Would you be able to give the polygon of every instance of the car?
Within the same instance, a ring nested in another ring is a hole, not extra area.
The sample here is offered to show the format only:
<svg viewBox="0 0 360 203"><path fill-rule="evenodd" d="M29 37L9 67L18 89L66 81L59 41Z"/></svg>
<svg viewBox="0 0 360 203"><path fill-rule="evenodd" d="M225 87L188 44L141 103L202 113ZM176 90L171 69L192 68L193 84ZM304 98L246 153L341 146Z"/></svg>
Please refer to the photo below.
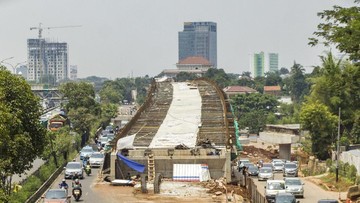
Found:
<svg viewBox="0 0 360 203"><path fill-rule="evenodd" d="M339 203L339 201L335 199L321 199L323 200L318 200L318 202L316 203Z"/></svg>
<svg viewBox="0 0 360 203"><path fill-rule="evenodd" d="M112 133L115 132L113 130L113 126L109 125L110 126L106 126L105 131Z"/></svg>
<svg viewBox="0 0 360 203"><path fill-rule="evenodd" d="M245 163L251 163L249 159L240 159L238 163L238 165L240 169L243 168Z"/></svg>
<svg viewBox="0 0 360 203"><path fill-rule="evenodd" d="M254 165L251 165L247 167L247 172L248 176L258 176L259 171L258 167Z"/></svg>
<svg viewBox="0 0 360 203"><path fill-rule="evenodd" d="M84 158L84 157L88 156L90 157L92 153L93 153L95 152L92 146L86 146L82 148L80 152L80 160L83 160Z"/></svg>
<svg viewBox="0 0 360 203"><path fill-rule="evenodd" d="M71 201L71 195L68 195L68 194L67 190L63 189L49 189L41 198L41 200L42 198L44 203L52 203L56 202L63 203L70 203Z"/></svg>
<svg viewBox="0 0 360 203"><path fill-rule="evenodd" d="M81 179L85 178L84 177L84 172L82 163L78 162L68 162L66 166L67 167L64 167L65 172L64 173L64 178L67 179L72 178L76 175Z"/></svg>
<svg viewBox="0 0 360 203"><path fill-rule="evenodd" d="M271 167L272 168L273 167L272 163L263 163L261 167Z"/></svg>
<svg viewBox="0 0 360 203"><path fill-rule="evenodd" d="M275 195L278 193L284 193L286 192L285 187L285 181L283 180L267 180L265 188L265 195L267 202L274 202L275 200Z"/></svg>
<svg viewBox="0 0 360 203"><path fill-rule="evenodd" d="M104 161L104 157L105 157L103 153L97 152L96 152L91 155L89 160L91 168L92 167L100 167L102 166Z"/></svg>
<svg viewBox="0 0 360 203"><path fill-rule="evenodd" d="M285 163L284 160L280 159L272 159L272 161L271 162L274 167L275 163L280 163L284 164Z"/></svg>
<svg viewBox="0 0 360 203"><path fill-rule="evenodd" d="M304 183L301 182L300 178L284 178L285 184L286 192L291 193L297 197L305 198L304 197Z"/></svg>
<svg viewBox="0 0 360 203"><path fill-rule="evenodd" d="M99 142L101 147L104 147L105 145L108 141L108 137L107 136L103 136L99 138L98 142Z"/></svg>
<svg viewBox="0 0 360 203"><path fill-rule="evenodd" d="M283 172L284 168L284 164L281 162L276 162L273 164L273 168L274 172Z"/></svg>
<svg viewBox="0 0 360 203"><path fill-rule="evenodd" d="M261 167L258 174L258 179L259 181L262 180L274 179L274 176L273 171L271 167Z"/></svg>
<svg viewBox="0 0 360 203"><path fill-rule="evenodd" d="M301 201L296 201L296 199L294 195L290 193L277 193L275 196L275 203L298 203Z"/></svg>
<svg viewBox="0 0 360 203"><path fill-rule="evenodd" d="M287 162L284 164L283 175L284 177L293 176L293 177L297 177L298 175L298 169L297 164L296 164L292 162Z"/></svg>

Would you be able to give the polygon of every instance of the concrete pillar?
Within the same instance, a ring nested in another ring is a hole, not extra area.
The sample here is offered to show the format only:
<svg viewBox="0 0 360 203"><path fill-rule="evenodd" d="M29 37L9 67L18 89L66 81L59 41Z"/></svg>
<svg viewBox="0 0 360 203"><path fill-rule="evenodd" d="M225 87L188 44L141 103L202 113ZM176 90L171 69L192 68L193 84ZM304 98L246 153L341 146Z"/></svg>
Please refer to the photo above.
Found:
<svg viewBox="0 0 360 203"><path fill-rule="evenodd" d="M112 152L110 158L110 177L113 179L115 179L115 170L116 172L115 164L117 157L116 152Z"/></svg>
<svg viewBox="0 0 360 203"><path fill-rule="evenodd" d="M223 150L225 151L225 162L224 166L225 176L227 183L230 183L231 181L231 150L227 149Z"/></svg>
<svg viewBox="0 0 360 203"><path fill-rule="evenodd" d="M290 160L291 156L291 144L279 144L279 158L282 159Z"/></svg>

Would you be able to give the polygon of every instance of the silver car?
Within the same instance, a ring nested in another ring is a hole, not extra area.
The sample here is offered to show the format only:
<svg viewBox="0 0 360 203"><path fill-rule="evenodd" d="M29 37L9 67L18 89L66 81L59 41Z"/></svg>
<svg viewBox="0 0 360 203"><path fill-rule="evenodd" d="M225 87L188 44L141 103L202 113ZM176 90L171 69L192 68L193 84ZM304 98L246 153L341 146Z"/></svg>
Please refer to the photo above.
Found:
<svg viewBox="0 0 360 203"><path fill-rule="evenodd" d="M82 163L78 162L68 162L68 164L64 168L65 172L64 173L64 177L65 179L70 178L74 178L72 177L76 176L81 179L85 178L84 177L83 172L83 167Z"/></svg>
<svg viewBox="0 0 360 203"><path fill-rule="evenodd" d="M288 162L284 164L283 176L286 177L290 176L297 177L298 175L298 168L296 164L291 162Z"/></svg>
<svg viewBox="0 0 360 203"><path fill-rule="evenodd" d="M280 162L275 162L273 165L273 170L276 172L283 172L284 168L284 164Z"/></svg>
<svg viewBox="0 0 360 203"><path fill-rule="evenodd" d="M261 180L265 180L272 179L273 181L274 177L273 171L271 167L263 167L261 168L260 168L258 176L258 180L260 181Z"/></svg>
<svg viewBox="0 0 360 203"><path fill-rule="evenodd" d="M295 196L298 197L304 198L304 189L303 185L304 185L299 178L284 178L285 182L285 184L286 192L291 193Z"/></svg>

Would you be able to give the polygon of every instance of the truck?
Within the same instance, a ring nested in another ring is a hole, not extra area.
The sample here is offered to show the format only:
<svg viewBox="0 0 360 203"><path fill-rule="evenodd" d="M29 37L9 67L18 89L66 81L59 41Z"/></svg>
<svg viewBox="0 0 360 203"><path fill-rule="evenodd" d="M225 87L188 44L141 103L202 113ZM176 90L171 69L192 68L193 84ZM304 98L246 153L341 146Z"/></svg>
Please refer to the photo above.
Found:
<svg viewBox="0 0 360 203"><path fill-rule="evenodd" d="M53 115L48 121L48 129L51 131L56 131L63 127L67 125L69 125L69 121L67 116L66 115L62 113L60 113Z"/></svg>

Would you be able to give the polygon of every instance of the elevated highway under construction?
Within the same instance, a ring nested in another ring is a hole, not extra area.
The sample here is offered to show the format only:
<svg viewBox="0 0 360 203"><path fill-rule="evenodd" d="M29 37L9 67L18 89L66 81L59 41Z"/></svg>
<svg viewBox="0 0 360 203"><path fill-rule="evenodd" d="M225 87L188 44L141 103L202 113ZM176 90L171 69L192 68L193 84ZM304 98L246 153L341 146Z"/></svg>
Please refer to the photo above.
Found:
<svg viewBox="0 0 360 203"><path fill-rule="evenodd" d="M131 176L139 174L123 162L119 160L117 154L120 154L131 160L141 164L145 166L144 174L147 174L149 180L155 179L155 174L161 174L162 177L169 178L173 178L174 170L174 164L201 164L207 166L210 173L211 178L226 177L229 182L231 179L231 160L240 148L239 142L235 133L234 119L229 102L221 89L212 81L205 79L199 79L188 82L175 82L171 81L153 82L149 89L147 98L145 102L139 109L133 117L116 136L112 143L113 147L113 151L107 156L104 166L104 173L109 173L110 179L124 179L129 173Z"/></svg>

